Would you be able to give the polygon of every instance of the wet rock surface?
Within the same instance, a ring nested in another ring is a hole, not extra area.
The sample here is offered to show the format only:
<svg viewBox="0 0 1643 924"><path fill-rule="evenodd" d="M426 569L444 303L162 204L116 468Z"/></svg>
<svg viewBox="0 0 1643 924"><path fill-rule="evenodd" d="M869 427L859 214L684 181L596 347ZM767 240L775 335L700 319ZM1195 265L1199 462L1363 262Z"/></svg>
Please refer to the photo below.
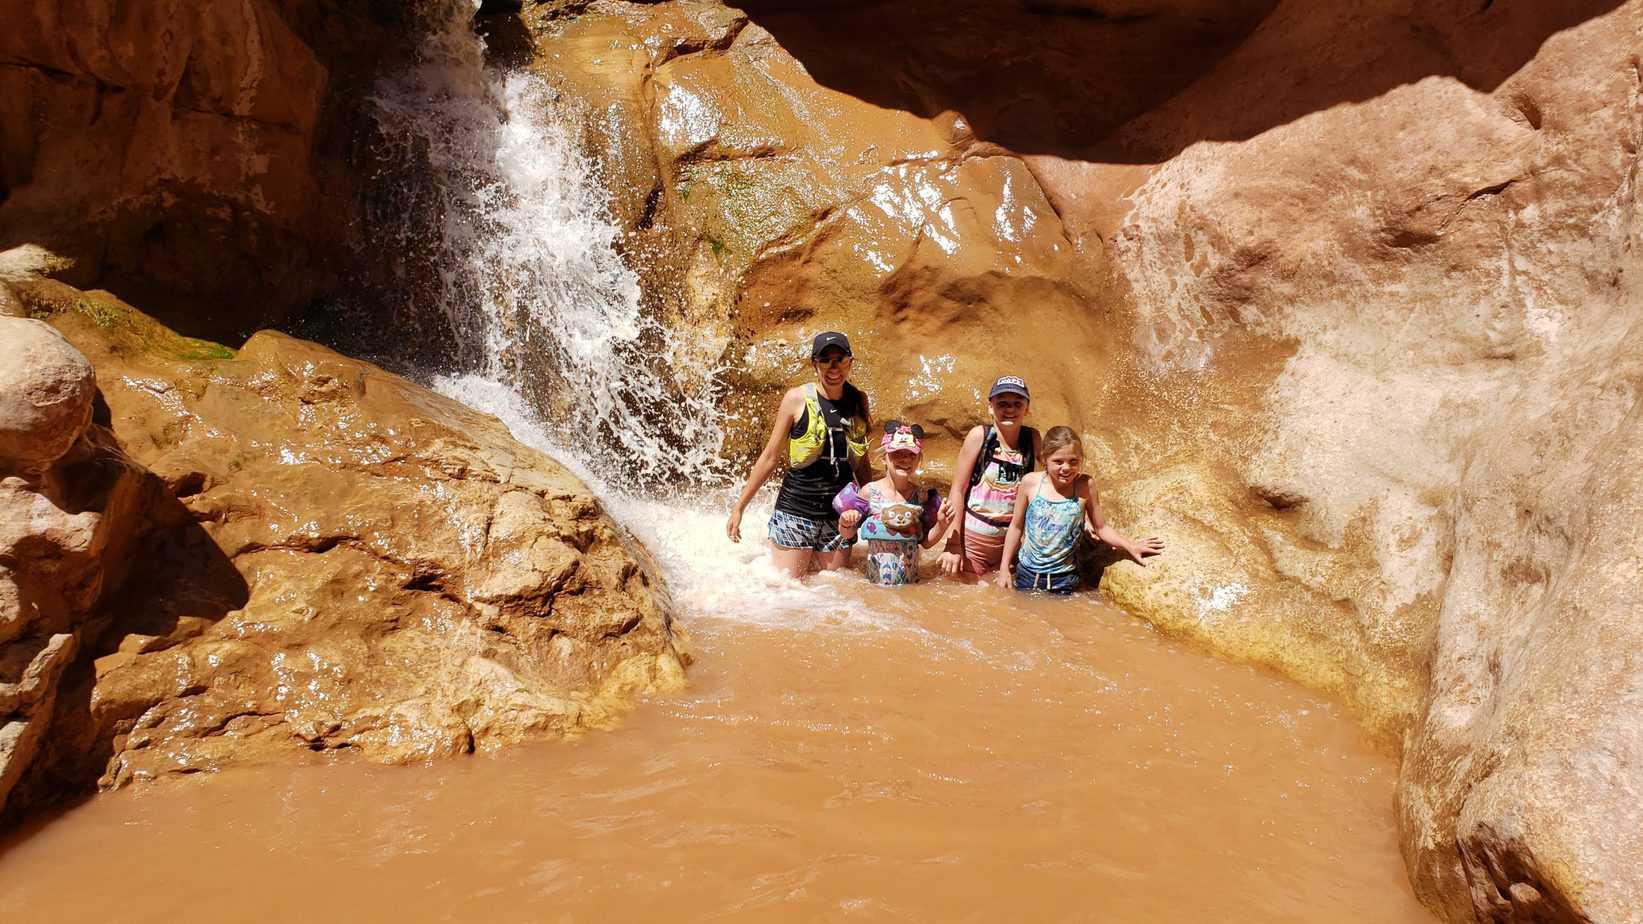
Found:
<svg viewBox="0 0 1643 924"><path fill-rule="evenodd" d="M1643 859L1635 813L1643 766L1631 701L1637 683L1635 490L1624 471L1640 383L1634 362L1637 293L1640 5L1602 0L1554 7L1483 3L959 4L932 16L915 4L752 2L743 14L711 3L589 4L573 20L529 11L538 69L585 111L636 266L666 267L647 281L661 306L701 332L693 346L728 360L735 447L752 451L776 389L804 378L804 336L830 326L850 333L877 417L906 416L939 429L929 448L938 478L959 434L984 415L980 389L998 373L1022 372L1034 387L1034 421L1080 426L1110 513L1125 529L1168 536L1172 552L1149 570L1109 567L1105 588L1135 613L1224 654L1268 664L1352 701L1370 731L1405 756L1399 803L1407 857L1423 900L1452 920L1638 920Z"/></svg>
<svg viewBox="0 0 1643 924"><path fill-rule="evenodd" d="M612 721L638 693L678 683L683 669L661 588L641 550L630 547L582 484L553 461L514 442L499 422L369 365L275 332L259 333L237 351L176 335L111 296L38 281L23 292L29 305L80 347L96 368L112 431L165 489L163 514L150 521L128 579L98 610L99 625L55 709L48 750L25 785L34 797L100 777L103 787L314 751L348 750L374 761L397 762L485 750L534 736L571 734Z"/></svg>
<svg viewBox="0 0 1643 924"><path fill-rule="evenodd" d="M527 9L538 51L532 66L584 112L613 194L613 214L630 229L626 243L658 312L692 334L683 344L710 363L731 356L729 413L736 450L762 442L762 414L803 364L801 345L820 323L847 330L862 359L854 373L879 402L935 426L931 460L943 460L974 419L978 403L973 383L1030 363L1074 380L1094 380L1106 365L1112 335L1103 325L1101 255L1077 252L1023 161L979 139L956 112L932 119L874 106L815 82L770 32L740 12L714 2L654 4L595 3L573 19L552 19ZM1081 416L1088 406L1066 391L1051 391L1040 404L1046 414Z"/></svg>

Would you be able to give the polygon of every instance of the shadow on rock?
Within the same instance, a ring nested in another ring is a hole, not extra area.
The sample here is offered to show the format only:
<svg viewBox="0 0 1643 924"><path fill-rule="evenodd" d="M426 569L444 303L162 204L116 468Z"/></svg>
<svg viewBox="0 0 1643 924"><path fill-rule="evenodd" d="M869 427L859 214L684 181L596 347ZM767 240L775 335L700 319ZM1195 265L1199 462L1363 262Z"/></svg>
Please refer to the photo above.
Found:
<svg viewBox="0 0 1643 924"><path fill-rule="evenodd" d="M863 2L748 0L737 4L798 58L819 83L871 103L928 117L947 111L963 113L978 137L1024 154L1047 154L1100 162L1158 163L1198 141L1240 141L1318 111L1374 98L1394 88L1433 76L1453 78L1478 91L1492 91L1529 61L1548 37L1619 7L1621 0L1574 0L1559 4L1498 3L1491 0L1456 0L1419 4L1341 0L996 0Z"/></svg>
<svg viewBox="0 0 1643 924"><path fill-rule="evenodd" d="M115 751L117 739L129 732L134 721L159 699L111 697L97 687L98 678L142 654L165 650L195 636L248 601L250 591L243 577L173 491L188 491L188 482L164 487L159 478L145 471L140 476L146 501L140 508L141 523L131 527L131 554L108 571L111 587L122 571L125 579L79 628L80 652L60 677L44 740L7 802L6 821L92 793ZM86 466L110 467L106 455L98 455L64 471L66 482L84 492L101 482ZM104 509L106 501L89 509Z"/></svg>

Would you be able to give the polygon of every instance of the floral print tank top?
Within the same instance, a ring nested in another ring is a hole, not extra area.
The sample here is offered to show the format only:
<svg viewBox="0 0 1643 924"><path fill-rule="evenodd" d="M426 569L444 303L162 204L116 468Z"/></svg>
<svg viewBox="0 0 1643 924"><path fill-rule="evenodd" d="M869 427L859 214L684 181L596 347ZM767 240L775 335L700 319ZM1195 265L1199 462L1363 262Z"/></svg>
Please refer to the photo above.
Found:
<svg viewBox="0 0 1643 924"><path fill-rule="evenodd" d="M1082 532L1083 498L1052 499L1042 496L1042 479L1025 509L1023 536L1019 554L1019 565L1038 574L1056 575L1077 571L1075 548Z"/></svg>

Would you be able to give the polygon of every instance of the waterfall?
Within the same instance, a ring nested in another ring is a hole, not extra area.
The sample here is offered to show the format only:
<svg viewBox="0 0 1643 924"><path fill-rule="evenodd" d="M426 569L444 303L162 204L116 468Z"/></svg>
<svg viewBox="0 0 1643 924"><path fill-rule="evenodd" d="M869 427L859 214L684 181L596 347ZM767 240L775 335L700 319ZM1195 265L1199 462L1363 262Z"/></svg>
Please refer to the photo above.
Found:
<svg viewBox="0 0 1643 924"><path fill-rule="evenodd" d="M689 366L677 336L645 311L637 278L617 252L621 233L609 216L599 171L577 144L577 115L562 104L546 81L530 72L488 69L482 42L472 29L477 0L435 0L426 11L433 19L415 65L378 83L372 96L379 136L417 188L400 192L401 213L385 217L371 234L396 243L398 253L419 255L431 264L418 277L436 303L449 341L441 389L460 391L465 378L503 387L524 398L553 437L554 446L613 487L632 490L659 482L704 484L722 480L721 442L713 369Z"/></svg>

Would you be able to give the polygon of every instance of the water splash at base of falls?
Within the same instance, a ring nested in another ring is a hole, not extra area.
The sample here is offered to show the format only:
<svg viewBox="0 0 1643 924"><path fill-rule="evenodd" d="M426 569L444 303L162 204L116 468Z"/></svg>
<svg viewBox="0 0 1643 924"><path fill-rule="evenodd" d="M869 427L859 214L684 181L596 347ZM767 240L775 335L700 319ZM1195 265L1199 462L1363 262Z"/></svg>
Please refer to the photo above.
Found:
<svg viewBox="0 0 1643 924"><path fill-rule="evenodd" d="M542 77L526 72L501 72L486 68L483 45L472 29L473 0L442 0L430 9L436 20L414 66L379 83L373 97L379 132L392 160L418 187L399 197L409 208L372 236L391 241L382 251L426 255L431 271L422 275L450 336L448 372L471 372L520 394L555 436L554 444L613 487L643 491L659 482L705 484L724 479L714 371L685 360L678 334L646 313L637 278L618 253L622 233L611 220L599 172L577 144L576 118Z"/></svg>

